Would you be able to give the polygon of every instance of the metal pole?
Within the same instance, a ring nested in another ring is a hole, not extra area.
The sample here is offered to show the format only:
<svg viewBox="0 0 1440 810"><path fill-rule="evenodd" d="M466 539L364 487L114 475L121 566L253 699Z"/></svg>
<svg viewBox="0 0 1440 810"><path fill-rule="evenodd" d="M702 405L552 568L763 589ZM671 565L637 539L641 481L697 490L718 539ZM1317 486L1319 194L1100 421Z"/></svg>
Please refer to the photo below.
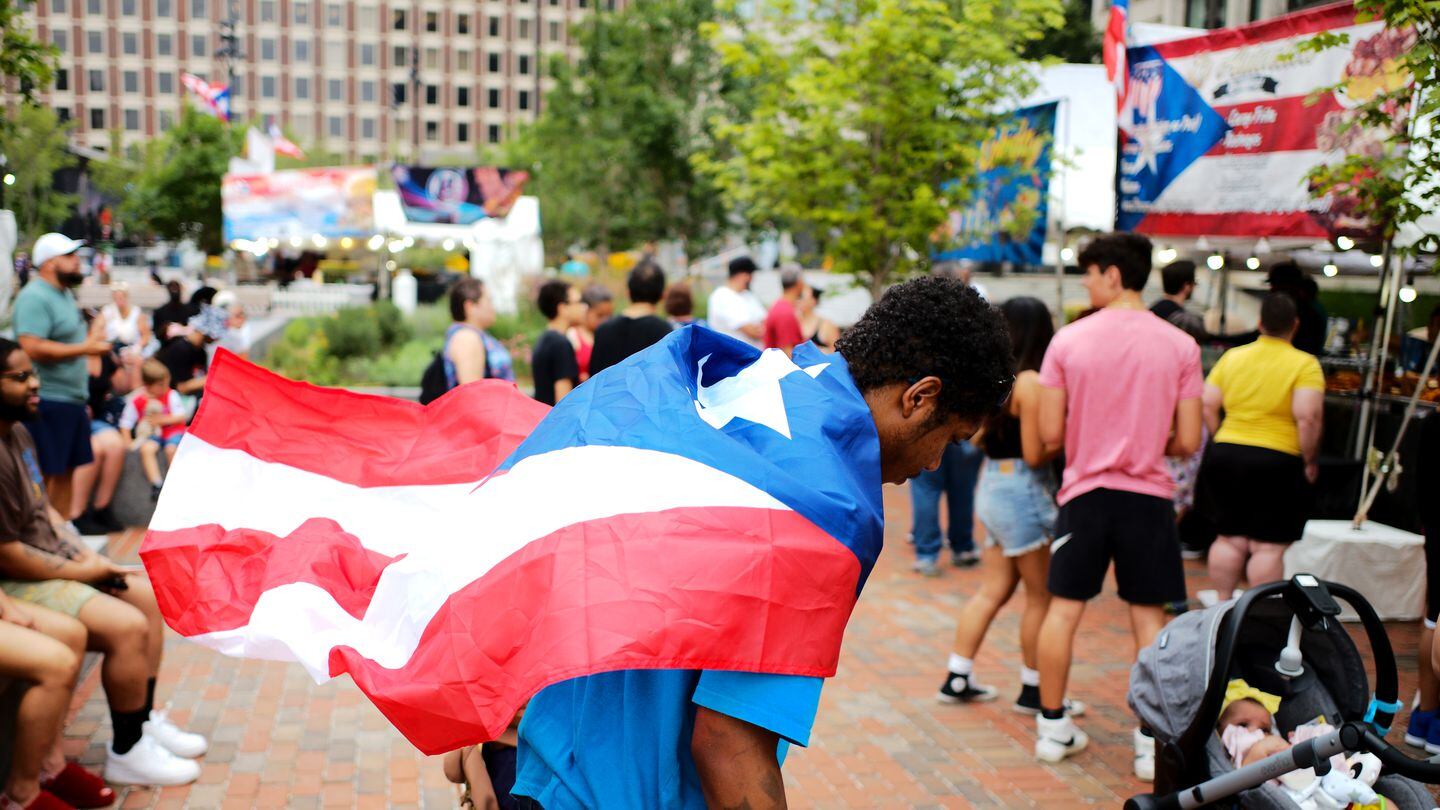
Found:
<svg viewBox="0 0 1440 810"><path fill-rule="evenodd" d="M1065 260L1063 255L1066 244L1066 223L1069 177L1067 173L1062 176L1059 216L1057 218L1056 308L1055 317L1057 327L1065 324L1064 303L1064 280ZM1070 102L1068 98L1062 98L1057 109L1057 115L1063 115L1065 123L1064 132L1065 159L1069 160L1071 141L1070 123L1071 119ZM1051 166L1055 165L1054 149L1052 149Z"/></svg>
<svg viewBox="0 0 1440 810"><path fill-rule="evenodd" d="M1378 419L1376 414L1378 398L1382 392L1384 370L1388 361L1389 335L1392 328L1394 312L1397 304L1400 273L1394 268L1402 268L1404 263L1395 261L1392 238L1386 241L1383 252L1382 292L1384 300L1383 328L1378 318L1372 338L1370 361L1374 364L1370 373L1366 375L1359 424L1356 437L1356 453L1362 465L1361 498L1368 489L1370 473L1369 457L1374 443Z"/></svg>

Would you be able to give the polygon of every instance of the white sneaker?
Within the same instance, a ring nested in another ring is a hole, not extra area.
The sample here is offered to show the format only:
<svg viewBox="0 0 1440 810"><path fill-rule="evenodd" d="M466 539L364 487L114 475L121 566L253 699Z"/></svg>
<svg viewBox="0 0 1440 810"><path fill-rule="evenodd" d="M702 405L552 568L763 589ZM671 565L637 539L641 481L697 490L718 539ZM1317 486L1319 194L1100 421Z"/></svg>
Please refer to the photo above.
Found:
<svg viewBox="0 0 1440 810"><path fill-rule="evenodd" d="M201 766L195 761L179 757L172 753L146 734L125 754L118 754L111 748L107 748L107 759L104 776L111 784L158 786L177 786L194 782L201 774Z"/></svg>
<svg viewBox="0 0 1440 810"><path fill-rule="evenodd" d="M168 720L168 712L164 710L158 711L151 710L148 721L143 726L145 736L150 736L163 747L175 755L186 758L195 758L203 755L208 749L208 741L201 735L184 731Z"/></svg>
<svg viewBox="0 0 1440 810"><path fill-rule="evenodd" d="M1136 778L1143 782L1150 783L1155 780L1155 738L1144 735L1138 727L1133 732L1134 756L1134 771Z"/></svg>
<svg viewBox="0 0 1440 810"><path fill-rule="evenodd" d="M1047 719L1042 715L1036 715L1037 739L1035 747L1035 757L1043 762L1057 763L1084 750L1089 742L1088 736L1076 726L1072 718L1068 715L1058 720Z"/></svg>

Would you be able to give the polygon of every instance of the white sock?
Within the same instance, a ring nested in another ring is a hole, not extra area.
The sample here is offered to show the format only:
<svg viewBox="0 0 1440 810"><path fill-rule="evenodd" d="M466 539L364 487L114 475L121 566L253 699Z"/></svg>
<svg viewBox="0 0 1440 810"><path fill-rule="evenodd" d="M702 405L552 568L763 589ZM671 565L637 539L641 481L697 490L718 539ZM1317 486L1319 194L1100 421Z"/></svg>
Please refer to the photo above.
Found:
<svg viewBox="0 0 1440 810"><path fill-rule="evenodd" d="M1029 686L1038 687L1040 682L1040 675L1038 671L1022 665L1020 669L1020 680L1023 686Z"/></svg>
<svg viewBox="0 0 1440 810"><path fill-rule="evenodd" d="M967 677L971 675L973 671L973 659L963 657L955 653L950 653L948 661L948 667L949 671L955 674Z"/></svg>

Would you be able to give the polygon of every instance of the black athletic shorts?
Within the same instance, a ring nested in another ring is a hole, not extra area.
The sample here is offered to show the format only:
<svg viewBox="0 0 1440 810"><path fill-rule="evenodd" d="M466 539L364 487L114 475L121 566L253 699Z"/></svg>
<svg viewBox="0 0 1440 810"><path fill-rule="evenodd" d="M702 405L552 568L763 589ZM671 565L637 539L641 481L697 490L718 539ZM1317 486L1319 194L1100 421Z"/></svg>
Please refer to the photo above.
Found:
<svg viewBox="0 0 1440 810"><path fill-rule="evenodd" d="M1440 528L1432 529L1427 525L1424 536L1424 545L1427 579L1425 617L1426 622L1435 622L1440 615Z"/></svg>
<svg viewBox="0 0 1440 810"><path fill-rule="evenodd" d="M1218 535L1243 537L1258 541L1279 544L1290 544L1300 540L1312 509L1312 488L1305 477L1303 460L1298 456L1262 447L1216 442L1207 451L1198 474L1195 505L1214 526Z"/></svg>
<svg viewBox="0 0 1440 810"><path fill-rule="evenodd" d="M1185 600L1187 595L1173 505L1169 499L1118 490L1098 489L1073 498L1060 509L1056 529L1056 540L1052 543L1048 587L1055 597L1086 601L1100 594L1109 565L1113 560L1119 595L1125 602L1144 605L1161 605Z"/></svg>

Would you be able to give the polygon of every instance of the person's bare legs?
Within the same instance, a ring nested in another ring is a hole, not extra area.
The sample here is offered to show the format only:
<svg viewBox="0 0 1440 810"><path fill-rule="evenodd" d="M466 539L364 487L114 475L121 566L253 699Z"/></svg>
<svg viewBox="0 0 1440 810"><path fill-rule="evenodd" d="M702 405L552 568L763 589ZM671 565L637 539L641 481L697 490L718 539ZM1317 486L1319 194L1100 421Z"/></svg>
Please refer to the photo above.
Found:
<svg viewBox="0 0 1440 810"><path fill-rule="evenodd" d="M1250 555L1245 569L1247 583L1251 587L1280 580L1284 575L1283 554L1288 546L1282 544L1251 540L1248 543Z"/></svg>
<svg viewBox="0 0 1440 810"><path fill-rule="evenodd" d="M145 477L152 485L158 485L161 480L158 458L160 447L155 441L145 441L140 444L139 452Z"/></svg>
<svg viewBox="0 0 1440 810"><path fill-rule="evenodd" d="M1020 637L1023 663L1026 668L1038 670L1039 635L1051 598L1047 584L1049 561L1049 548L1042 548L1011 559L1024 586L1025 602L1021 620Z"/></svg>
<svg viewBox="0 0 1440 810"><path fill-rule="evenodd" d="M1085 609L1085 602L1066 598L1052 596L1038 635L1038 669L1040 673L1041 706L1048 709L1059 709L1063 707L1067 690L1074 638Z"/></svg>
<svg viewBox="0 0 1440 810"><path fill-rule="evenodd" d="M69 521L73 504L73 475L75 471L71 469L61 474L44 476L44 481L50 505L65 519Z"/></svg>
<svg viewBox="0 0 1440 810"><path fill-rule="evenodd" d="M10 771L5 788L10 798L23 806L33 800L40 791L39 780L42 764L51 754L65 718L81 659L62 642L36 631L0 620L0 674L33 682L20 699Z"/></svg>
<svg viewBox="0 0 1440 810"><path fill-rule="evenodd" d="M25 607L34 619L34 629L53 639L62 643L72 651L78 660L83 659L88 635L84 626L74 617L36 605L27 603ZM57 773L65 767L65 759L61 743L62 734L57 734L49 752L44 759L42 765L42 773Z"/></svg>
<svg viewBox="0 0 1440 810"><path fill-rule="evenodd" d="M100 470L93 500L94 507L98 510L108 508L111 504L123 471L127 445L118 430L105 431L93 438L92 445L99 460Z"/></svg>
<svg viewBox="0 0 1440 810"><path fill-rule="evenodd" d="M149 625L145 613L113 597L102 594L91 599L80 609L78 617L89 632L89 649L103 653L101 668L101 678L111 710L122 712L138 712L145 706L147 681L151 676L148 648Z"/></svg>
<svg viewBox="0 0 1440 810"><path fill-rule="evenodd" d="M1137 656L1139 650L1151 644L1163 628L1166 622L1163 605L1149 605L1129 604L1129 611L1132 629L1132 633L1135 643Z"/></svg>
<svg viewBox="0 0 1440 810"><path fill-rule="evenodd" d="M97 452L96 460L75 469L72 478L71 508L64 514L67 520L75 520L85 513L89 503L91 493L99 473L101 465L101 459ZM92 452L94 452L94 444L92 436Z"/></svg>
<svg viewBox="0 0 1440 810"><path fill-rule="evenodd" d="M1012 597L1019 580L1015 567L1011 560L1005 557L998 545L990 545L981 552L982 583L980 589L962 607L956 629L953 652L965 658L974 659L985 635L999 610Z"/></svg>
<svg viewBox="0 0 1440 810"><path fill-rule="evenodd" d="M125 577L129 587L125 590L117 593L116 597L145 614L148 627L147 638L147 658L150 668L149 677L153 678L157 676L163 654L165 625L152 586L145 575L133 575Z"/></svg>
<svg viewBox="0 0 1440 810"><path fill-rule="evenodd" d="M1440 679L1437 675L1431 653L1434 646L1435 630L1423 623L1418 646L1419 697L1420 695L1419 709L1423 711L1433 711L1440 707Z"/></svg>
<svg viewBox="0 0 1440 810"><path fill-rule="evenodd" d="M1246 538L1222 535L1217 537L1210 549L1208 557L1208 570L1210 579L1216 590L1220 600L1227 600L1237 587L1244 572L1249 553L1249 544Z"/></svg>

